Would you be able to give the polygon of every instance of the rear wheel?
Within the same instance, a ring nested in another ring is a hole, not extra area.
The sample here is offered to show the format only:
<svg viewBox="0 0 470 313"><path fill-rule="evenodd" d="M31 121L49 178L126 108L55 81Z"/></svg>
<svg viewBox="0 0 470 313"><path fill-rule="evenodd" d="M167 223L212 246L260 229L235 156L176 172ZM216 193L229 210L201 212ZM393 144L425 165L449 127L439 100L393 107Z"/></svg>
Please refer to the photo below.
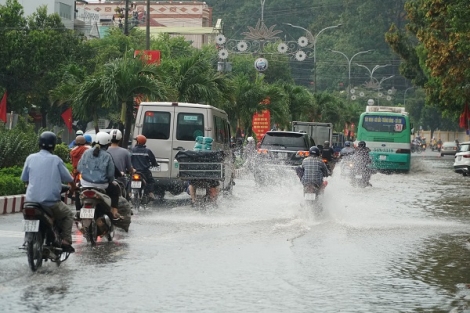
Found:
<svg viewBox="0 0 470 313"><path fill-rule="evenodd" d="M27 242L27 252L28 262L30 267L33 272L37 270L42 265L43 247L43 241L42 236L40 232L39 232L32 234Z"/></svg>
<svg viewBox="0 0 470 313"><path fill-rule="evenodd" d="M140 207L141 203L140 190L136 189L133 189L132 192L132 203L135 209L138 211Z"/></svg>
<svg viewBox="0 0 470 313"><path fill-rule="evenodd" d="M86 238L89 243L93 246L97 245L96 244L97 238L97 228L96 221L93 219L90 224L86 229Z"/></svg>

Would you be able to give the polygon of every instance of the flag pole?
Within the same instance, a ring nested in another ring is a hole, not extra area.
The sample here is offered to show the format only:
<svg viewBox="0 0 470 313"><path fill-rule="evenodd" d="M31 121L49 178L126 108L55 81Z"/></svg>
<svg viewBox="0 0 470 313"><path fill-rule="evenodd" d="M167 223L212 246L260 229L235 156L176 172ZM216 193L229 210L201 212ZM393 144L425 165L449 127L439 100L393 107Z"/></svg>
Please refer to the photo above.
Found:
<svg viewBox="0 0 470 313"><path fill-rule="evenodd" d="M12 129L13 119L13 115L14 111L11 111L10 116L10 120L9 127L10 131Z"/></svg>

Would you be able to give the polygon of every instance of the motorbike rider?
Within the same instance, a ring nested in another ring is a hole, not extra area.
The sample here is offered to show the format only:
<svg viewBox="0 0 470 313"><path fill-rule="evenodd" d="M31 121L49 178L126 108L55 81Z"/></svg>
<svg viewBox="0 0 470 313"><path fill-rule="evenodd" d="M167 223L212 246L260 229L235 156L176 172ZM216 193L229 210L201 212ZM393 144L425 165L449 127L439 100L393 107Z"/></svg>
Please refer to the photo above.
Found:
<svg viewBox="0 0 470 313"><path fill-rule="evenodd" d="M76 145L76 138L67 146L71 149ZM77 136L75 137L82 136L84 135L84 132L81 130L77 130L75 134Z"/></svg>
<svg viewBox="0 0 470 313"><path fill-rule="evenodd" d="M68 182L71 186L70 192L73 192L76 187L73 178L65 166L64 162L56 155L52 154L57 142L57 137L53 132L45 131L39 137L39 146L41 150L37 153L29 155L26 160L22 171L21 180L27 183L27 187L25 201L38 203L52 212L53 216L61 231L62 243L63 248L73 252L72 241L72 228L74 217L74 213L61 200L62 182Z"/></svg>
<svg viewBox="0 0 470 313"><path fill-rule="evenodd" d="M247 138L247 143L244 149L244 159L249 169L252 170L254 165L254 159L256 155L256 151L257 151L255 142L253 136L252 138L251 136Z"/></svg>
<svg viewBox="0 0 470 313"><path fill-rule="evenodd" d="M324 163L320 157L320 150L317 146L313 146L309 148L309 156L302 161L300 178L302 183L304 187L310 186L312 185L318 188L322 187L323 183L323 179L329 176L329 171Z"/></svg>
<svg viewBox="0 0 470 313"><path fill-rule="evenodd" d="M150 199L155 200L156 198L154 194L154 180L151 172L149 167L155 167L159 166L153 153L150 149L146 148L145 144L147 139L144 135L139 135L135 138L136 142L136 146L132 149L132 153L131 157L132 165L136 171L142 173L145 178L146 184L145 191L148 195Z"/></svg>
<svg viewBox="0 0 470 313"><path fill-rule="evenodd" d="M369 167L369 166L372 162L370 157L369 155L370 149L366 147L366 143L363 141L359 141L358 144L356 151L353 156L353 161L356 168L363 176L363 179L368 182L367 183L368 186L372 187L372 186L369 181L372 173L370 168Z"/></svg>
<svg viewBox="0 0 470 313"><path fill-rule="evenodd" d="M341 157L352 155L355 151L355 150L352 146L351 148L351 143L350 141L346 141L344 145L344 149L343 147L340 152Z"/></svg>
<svg viewBox="0 0 470 313"><path fill-rule="evenodd" d="M72 165L72 177L74 178L74 182L77 183L79 178L79 172L77 169L78 164L84 152L90 148L90 146L86 145L86 141L85 137L80 135L76 137L75 142L75 146L70 152L70 157ZM79 192L76 191L73 197L74 197L75 207L76 205L76 211L80 211L81 207L79 196Z"/></svg>
<svg viewBox="0 0 470 313"><path fill-rule="evenodd" d="M321 150L321 155L323 159L326 159L327 163L327 167L330 172L332 172L334 168L334 163L335 159L334 155L335 155L334 149L330 146L330 142L329 141L325 141L323 147L322 152Z"/></svg>
<svg viewBox="0 0 470 313"><path fill-rule="evenodd" d="M113 220L117 220L122 218L118 212L118 208L120 192L120 188L113 183L115 176L115 166L112 157L106 150L111 141L111 136L105 132L97 132L92 148L87 150L83 155L79 162L77 169L81 174L81 178L80 182L82 187L87 187L104 189L106 193L111 199L111 212Z"/></svg>

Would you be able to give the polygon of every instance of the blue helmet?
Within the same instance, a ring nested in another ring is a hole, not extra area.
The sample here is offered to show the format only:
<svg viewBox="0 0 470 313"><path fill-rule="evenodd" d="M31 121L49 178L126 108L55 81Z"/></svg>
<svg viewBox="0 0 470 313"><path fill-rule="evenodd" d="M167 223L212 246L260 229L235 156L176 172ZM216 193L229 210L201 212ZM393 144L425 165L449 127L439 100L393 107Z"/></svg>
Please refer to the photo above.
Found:
<svg viewBox="0 0 470 313"><path fill-rule="evenodd" d="M86 143L91 144L92 140L92 136L88 134L85 134L84 136Z"/></svg>
<svg viewBox="0 0 470 313"><path fill-rule="evenodd" d="M346 146L344 147L350 147L351 146L351 142L350 141L346 141L344 145Z"/></svg>
<svg viewBox="0 0 470 313"><path fill-rule="evenodd" d="M321 156L320 155L320 151L318 147L314 146L312 146L311 148L310 146L309 153L311 155Z"/></svg>

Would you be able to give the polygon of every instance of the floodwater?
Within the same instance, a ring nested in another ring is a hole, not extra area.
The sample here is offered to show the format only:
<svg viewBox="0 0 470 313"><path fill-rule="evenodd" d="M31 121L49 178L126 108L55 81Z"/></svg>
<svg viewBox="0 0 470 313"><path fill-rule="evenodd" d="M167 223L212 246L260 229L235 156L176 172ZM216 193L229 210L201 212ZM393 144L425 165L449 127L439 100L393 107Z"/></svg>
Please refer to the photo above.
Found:
<svg viewBox="0 0 470 313"><path fill-rule="evenodd" d="M94 248L89 247L77 232L74 237L77 253L59 267L47 262L36 274L29 270L25 254L17 248L22 244L21 215L0 216L0 312L47 312L58 310L66 312L103 311L138 312L470 312L469 229L470 215L468 211L470 179L452 172L452 157L443 158L414 156L411 174L373 175L371 182L374 187L363 189L353 188L339 174L339 167L329 181L323 200L324 214L320 218L303 205L301 188L294 173L275 178L271 187L257 188L250 175L237 180L233 196L219 199L219 206L196 210L183 201L169 200L167 205L135 214L129 233L117 232L114 243L103 241Z"/></svg>

